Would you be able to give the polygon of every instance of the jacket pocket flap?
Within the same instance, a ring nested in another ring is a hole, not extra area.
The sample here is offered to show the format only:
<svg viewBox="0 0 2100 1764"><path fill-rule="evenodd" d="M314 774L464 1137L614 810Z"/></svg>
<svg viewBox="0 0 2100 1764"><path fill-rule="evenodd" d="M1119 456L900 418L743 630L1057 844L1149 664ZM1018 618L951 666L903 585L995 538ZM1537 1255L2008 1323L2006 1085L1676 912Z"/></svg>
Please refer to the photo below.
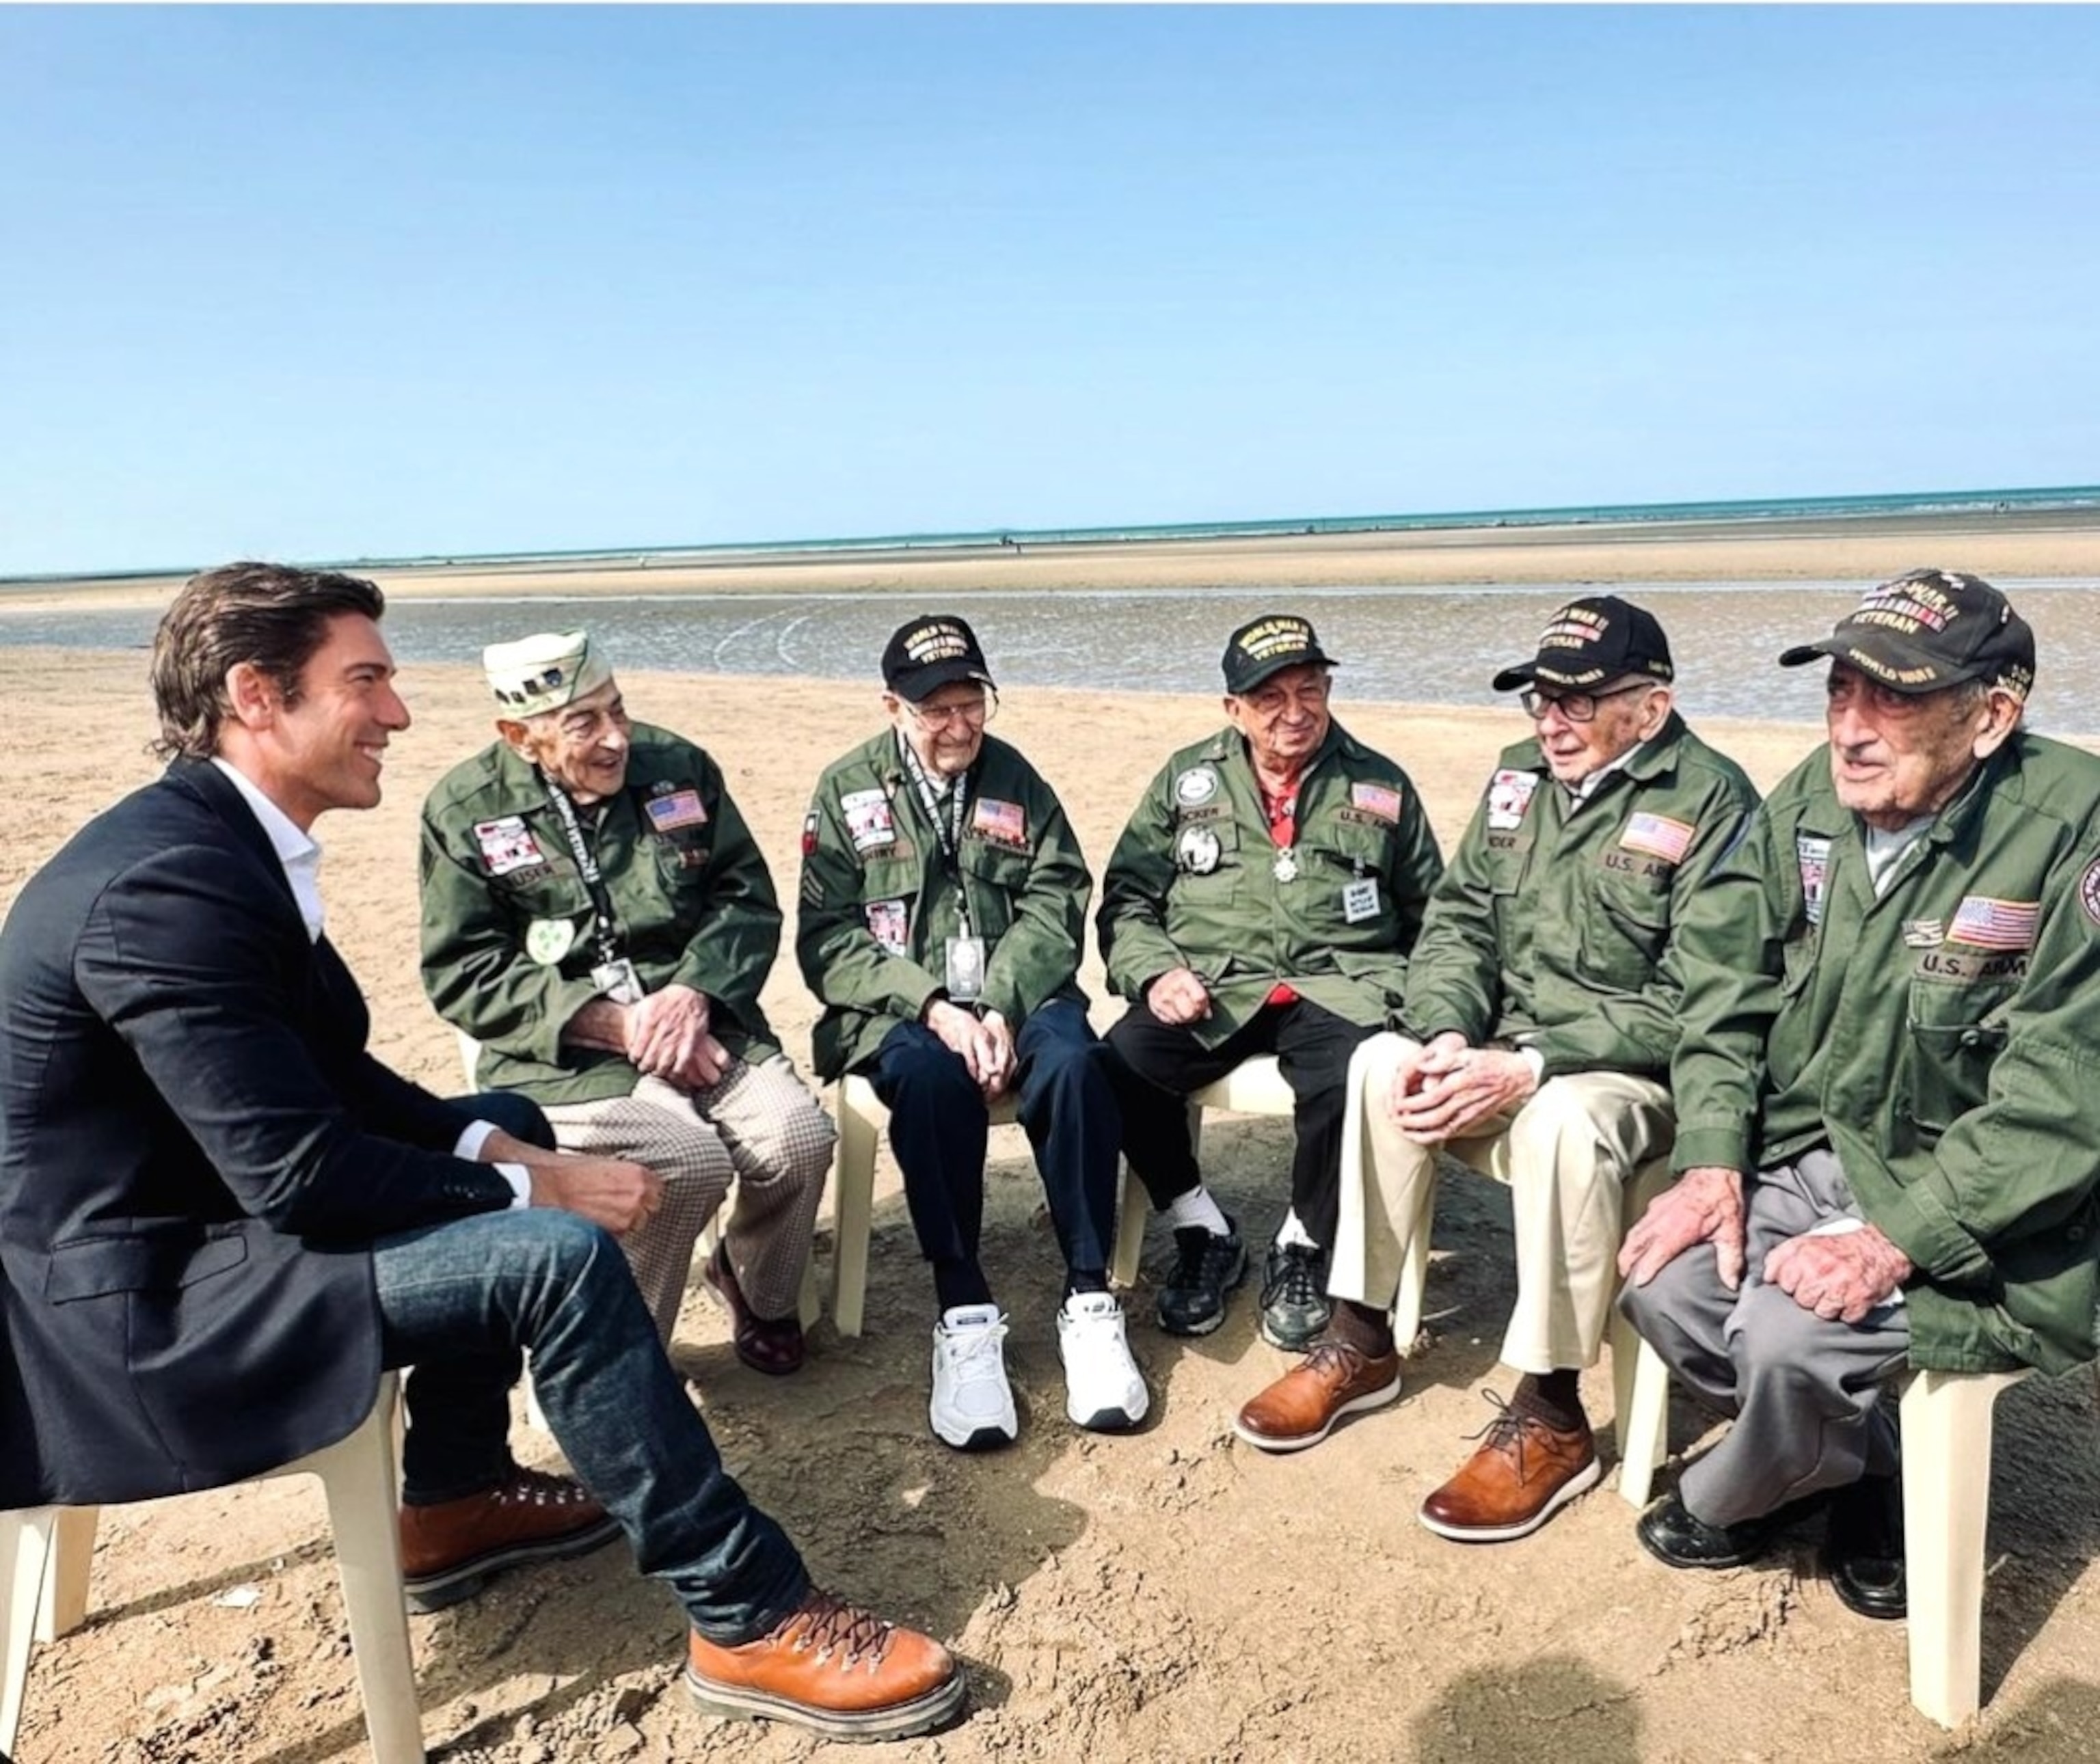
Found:
<svg viewBox="0 0 2100 1764"><path fill-rule="evenodd" d="M44 1294L54 1303L130 1291L178 1289L236 1267L247 1258L245 1238L233 1233L206 1237L186 1230L179 1233L140 1233L77 1240L55 1246L49 1259Z"/></svg>

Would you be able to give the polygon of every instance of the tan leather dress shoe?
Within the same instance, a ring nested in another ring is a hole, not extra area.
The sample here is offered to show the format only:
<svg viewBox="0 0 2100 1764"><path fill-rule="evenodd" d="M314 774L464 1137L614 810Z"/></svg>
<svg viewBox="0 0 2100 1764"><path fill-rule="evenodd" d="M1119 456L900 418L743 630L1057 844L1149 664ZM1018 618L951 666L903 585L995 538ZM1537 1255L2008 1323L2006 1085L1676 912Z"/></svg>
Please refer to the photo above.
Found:
<svg viewBox="0 0 2100 1764"><path fill-rule="evenodd" d="M1555 1429L1539 1418L1508 1408L1492 1391L1485 1394L1500 1409L1474 1454L1457 1474L1425 1500L1418 1515L1425 1528L1454 1541L1472 1542L1511 1541L1534 1532L1563 1506L1596 1484L1602 1473L1589 1427L1572 1430Z"/></svg>
<svg viewBox="0 0 2100 1764"><path fill-rule="evenodd" d="M829 1736L851 1740L887 1740L924 1733L945 1722L963 1703L966 1684L950 1651L925 1634L893 1625L829 1594L813 1589L800 1607L762 1638L734 1647L717 1645L692 1632L685 1683L694 1702L708 1713L733 1718L764 1717L803 1726Z"/></svg>
<svg viewBox="0 0 2100 1764"><path fill-rule="evenodd" d="M1233 1424L1237 1437L1261 1449L1275 1453L1301 1450L1321 1442L1343 1416L1383 1407L1398 1399L1401 1387L1401 1358L1397 1352L1373 1357L1344 1343L1328 1339L1316 1345L1305 1360L1244 1405Z"/></svg>
<svg viewBox="0 0 2100 1764"><path fill-rule="evenodd" d="M617 1537L619 1525L580 1485L570 1479L520 1468L507 1482L492 1489L452 1501L400 1509L399 1535L407 1603L413 1612L429 1613L479 1594L491 1577L512 1567L585 1554Z"/></svg>

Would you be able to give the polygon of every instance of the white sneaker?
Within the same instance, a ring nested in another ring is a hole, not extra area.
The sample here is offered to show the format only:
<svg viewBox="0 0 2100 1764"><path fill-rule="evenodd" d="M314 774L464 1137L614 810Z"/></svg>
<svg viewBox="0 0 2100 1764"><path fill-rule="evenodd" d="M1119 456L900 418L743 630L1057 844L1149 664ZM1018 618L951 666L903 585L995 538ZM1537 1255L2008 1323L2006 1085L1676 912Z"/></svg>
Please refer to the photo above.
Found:
<svg viewBox="0 0 2100 1764"><path fill-rule="evenodd" d="M1092 1431L1114 1431L1134 1427L1149 1411L1149 1396L1144 1379L1128 1352L1123 1310L1114 1296L1105 1291L1071 1294L1061 1308L1057 1320L1060 1351L1067 1383L1067 1413L1074 1424Z"/></svg>
<svg viewBox="0 0 2100 1764"><path fill-rule="evenodd" d="M1003 1344L1008 1326L995 1304L954 1307L946 1312L933 1334L932 1389L929 1414L933 1431L945 1442L960 1450L977 1450L1013 1442L1018 1434L1016 1411L1004 1363Z"/></svg>

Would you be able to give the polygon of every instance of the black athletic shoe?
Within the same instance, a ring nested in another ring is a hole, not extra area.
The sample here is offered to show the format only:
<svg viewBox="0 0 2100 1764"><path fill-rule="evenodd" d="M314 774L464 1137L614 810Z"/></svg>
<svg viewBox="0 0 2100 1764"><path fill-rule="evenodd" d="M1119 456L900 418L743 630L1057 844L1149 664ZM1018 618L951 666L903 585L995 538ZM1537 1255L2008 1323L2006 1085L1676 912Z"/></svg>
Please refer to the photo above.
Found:
<svg viewBox="0 0 2100 1764"><path fill-rule="evenodd" d="M1158 1299L1158 1319L1162 1330L1171 1335L1195 1336L1213 1332L1224 1320L1227 1292L1245 1279L1247 1259L1244 1245L1233 1222L1228 1217L1229 1234L1221 1237L1201 1226L1178 1228L1174 1232L1177 1259Z"/></svg>
<svg viewBox="0 0 2100 1764"><path fill-rule="evenodd" d="M1330 1322L1333 1306L1326 1292L1326 1264L1323 1252L1308 1246L1290 1244L1272 1246L1266 1257L1262 1290L1260 1334L1265 1342L1290 1352L1307 1352Z"/></svg>

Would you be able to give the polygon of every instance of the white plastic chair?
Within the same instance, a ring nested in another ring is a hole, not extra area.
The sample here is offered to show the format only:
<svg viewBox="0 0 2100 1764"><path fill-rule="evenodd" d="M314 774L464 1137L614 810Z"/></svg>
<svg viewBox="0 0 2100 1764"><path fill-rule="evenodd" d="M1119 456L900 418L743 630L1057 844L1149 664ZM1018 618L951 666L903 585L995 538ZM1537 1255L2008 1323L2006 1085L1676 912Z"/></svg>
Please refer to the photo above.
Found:
<svg viewBox="0 0 2100 1764"><path fill-rule="evenodd" d="M849 1074L838 1086L836 1103L839 1136L834 1167L834 1242L831 1310L841 1335L858 1336L863 1323L877 1139L888 1115L867 1078ZM1273 1056L1260 1056L1246 1061L1225 1077L1195 1092L1188 1099L1192 1145L1199 1145L1203 1112L1211 1109L1259 1114L1289 1115L1295 1109L1295 1096L1282 1078ZM1123 1176L1110 1277L1115 1286L1127 1288L1136 1280L1149 1205L1144 1189L1126 1168ZM1010 1122L1016 1118L1011 1094L995 1104L990 1114L994 1125Z"/></svg>
<svg viewBox="0 0 2100 1764"><path fill-rule="evenodd" d="M397 1379L390 1372L382 1378L377 1400L364 1422L342 1441L254 1479L310 1474L320 1478L327 1499L373 1764L420 1764L426 1758L399 1559L394 1427ZM45 1508L0 1513L0 1755L11 1754L20 1718L33 1642L54 1640L85 1620L98 1507Z"/></svg>

